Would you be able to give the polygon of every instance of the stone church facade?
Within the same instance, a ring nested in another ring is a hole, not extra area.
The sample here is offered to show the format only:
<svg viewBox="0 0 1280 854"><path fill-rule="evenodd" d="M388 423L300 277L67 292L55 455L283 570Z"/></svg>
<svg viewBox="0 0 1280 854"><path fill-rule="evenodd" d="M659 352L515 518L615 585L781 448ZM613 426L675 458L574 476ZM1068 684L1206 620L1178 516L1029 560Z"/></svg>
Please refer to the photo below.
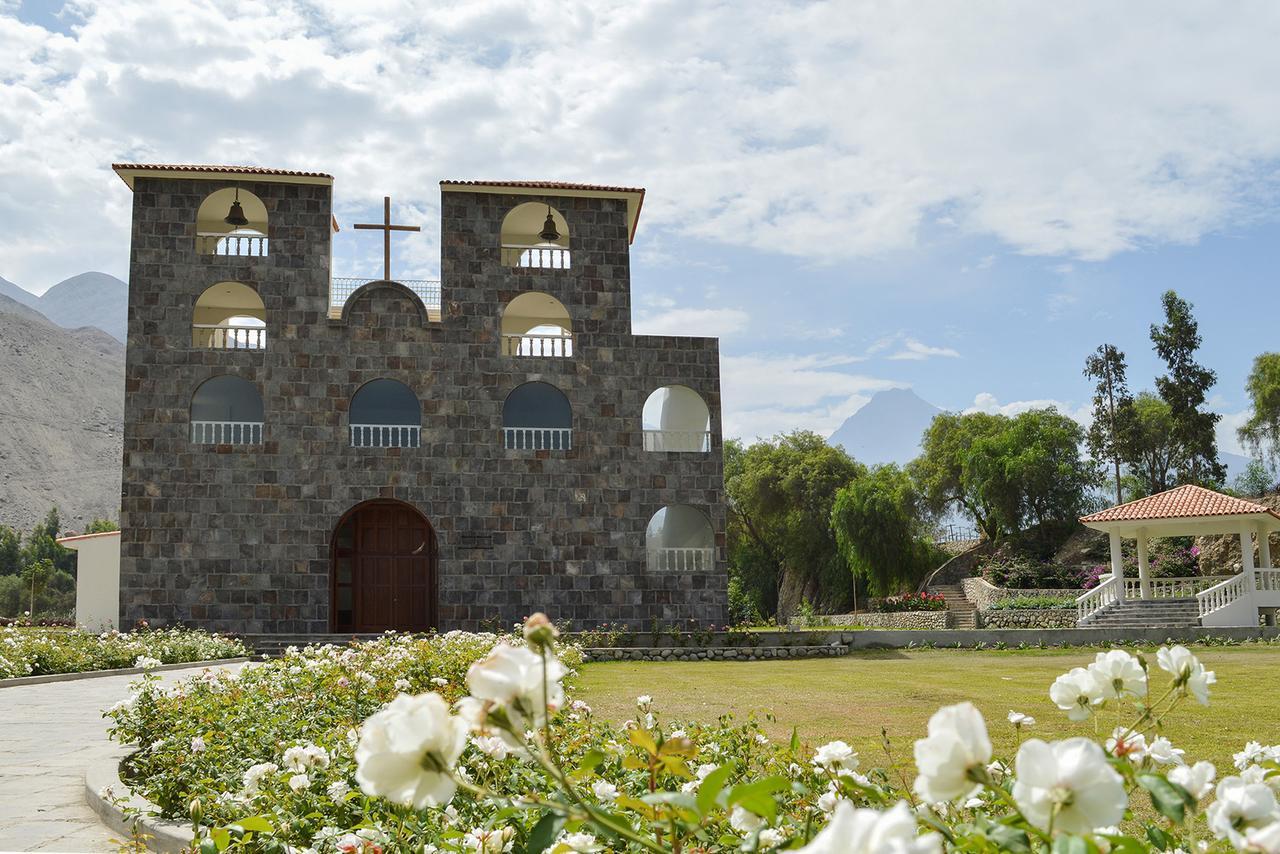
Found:
<svg viewBox="0 0 1280 854"><path fill-rule="evenodd" d="M538 609L576 626L723 623L727 617L718 343L714 338L632 335L629 257L643 190L534 182L441 182L441 282L341 281L330 273L334 241L365 239L339 230L333 214L330 175L245 168L117 164L115 169L133 191L121 528L121 623L185 624L245 633L314 634L507 626Z"/></svg>

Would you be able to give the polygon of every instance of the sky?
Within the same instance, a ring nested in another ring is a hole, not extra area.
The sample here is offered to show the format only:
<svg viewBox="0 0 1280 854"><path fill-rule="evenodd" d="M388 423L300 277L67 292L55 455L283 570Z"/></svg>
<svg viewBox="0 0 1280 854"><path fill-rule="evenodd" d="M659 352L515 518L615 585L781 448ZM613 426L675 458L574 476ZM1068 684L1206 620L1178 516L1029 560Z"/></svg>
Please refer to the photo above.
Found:
<svg viewBox="0 0 1280 854"><path fill-rule="evenodd" d="M245 164L333 173L340 222L377 221L389 193L396 221L424 226L396 243L396 274L406 279L439 276L439 179L558 180L646 187L647 193L632 254L634 324L637 332L719 335L725 434L750 438L802 427L828 434L879 389L907 386L943 409L1015 412L1043 404L1086 419L1091 390L1081 371L1086 354L1105 341L1128 354L1133 389L1150 388L1161 369L1147 335L1167 288L1193 302L1204 340L1200 359L1220 376L1210 403L1222 414L1221 447L1238 452L1234 432L1249 405L1243 384L1255 355L1278 347L1276 271L1280 253L1280 4L1268 2L793 2L654 0L538 3L480 0L452 3L407 0L222 2L0 0L0 275L36 293L87 269L127 275L130 193L108 167L118 161ZM344 229L336 241L335 275L374 275L380 270L381 235Z"/></svg>

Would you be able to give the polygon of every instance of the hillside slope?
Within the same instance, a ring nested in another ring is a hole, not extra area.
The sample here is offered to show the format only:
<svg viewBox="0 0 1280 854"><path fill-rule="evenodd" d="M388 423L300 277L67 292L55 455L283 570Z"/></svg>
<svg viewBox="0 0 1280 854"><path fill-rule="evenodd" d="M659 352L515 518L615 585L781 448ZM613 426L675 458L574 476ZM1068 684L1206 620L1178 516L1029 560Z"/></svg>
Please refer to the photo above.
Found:
<svg viewBox="0 0 1280 854"><path fill-rule="evenodd" d="M122 441L124 346L95 329L64 330L14 309L11 301L0 302L0 523L27 529L55 503L62 509L65 528L77 529L94 517L118 518Z"/></svg>

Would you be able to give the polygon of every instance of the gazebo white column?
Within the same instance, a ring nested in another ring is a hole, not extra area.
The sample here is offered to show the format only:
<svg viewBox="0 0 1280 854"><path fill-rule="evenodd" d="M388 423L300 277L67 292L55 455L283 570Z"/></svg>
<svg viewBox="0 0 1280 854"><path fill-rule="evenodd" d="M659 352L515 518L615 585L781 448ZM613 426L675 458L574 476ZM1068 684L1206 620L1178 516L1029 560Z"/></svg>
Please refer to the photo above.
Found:
<svg viewBox="0 0 1280 854"><path fill-rule="evenodd" d="M1239 535L1242 555L1241 570L1245 577L1245 589L1251 593L1256 591L1256 581L1254 573L1254 550L1251 528L1247 526L1242 528Z"/></svg>
<svg viewBox="0 0 1280 854"><path fill-rule="evenodd" d="M1115 593L1117 601L1124 601L1124 581L1122 555L1122 543L1120 534L1114 530L1109 533L1109 539L1112 575Z"/></svg>
<svg viewBox="0 0 1280 854"><path fill-rule="evenodd" d="M1256 532L1258 544L1260 563L1262 569L1273 569L1269 541L1269 532L1265 524L1260 524Z"/></svg>
<svg viewBox="0 0 1280 854"><path fill-rule="evenodd" d="M1145 600L1151 598L1151 590L1148 557L1148 537L1146 528L1140 528L1137 533L1137 554L1140 584L1140 597Z"/></svg>

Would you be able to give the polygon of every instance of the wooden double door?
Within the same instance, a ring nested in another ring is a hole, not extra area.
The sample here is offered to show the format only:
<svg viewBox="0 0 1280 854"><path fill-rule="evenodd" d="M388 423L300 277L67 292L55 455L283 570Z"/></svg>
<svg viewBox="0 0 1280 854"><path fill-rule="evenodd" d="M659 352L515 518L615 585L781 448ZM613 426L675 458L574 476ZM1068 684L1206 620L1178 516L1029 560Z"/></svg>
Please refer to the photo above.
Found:
<svg viewBox="0 0 1280 854"><path fill-rule="evenodd" d="M429 521L411 505L392 500L375 500L358 505L346 514L334 532L331 559L331 625L334 632L423 631L436 626L437 543Z"/></svg>

